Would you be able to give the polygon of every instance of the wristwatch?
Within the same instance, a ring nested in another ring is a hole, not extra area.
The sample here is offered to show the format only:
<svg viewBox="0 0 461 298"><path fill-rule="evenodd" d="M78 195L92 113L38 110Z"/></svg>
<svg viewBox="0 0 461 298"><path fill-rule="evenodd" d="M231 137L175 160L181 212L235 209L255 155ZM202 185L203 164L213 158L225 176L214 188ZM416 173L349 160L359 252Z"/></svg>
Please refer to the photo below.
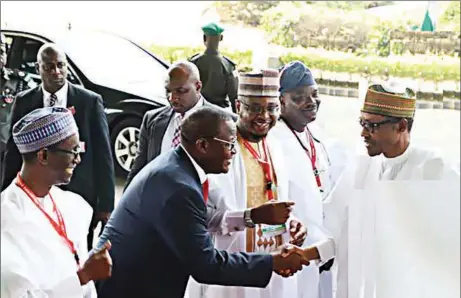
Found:
<svg viewBox="0 0 461 298"><path fill-rule="evenodd" d="M248 209L244 211L244 221L245 227L249 228L253 228L256 226L251 218L251 209Z"/></svg>

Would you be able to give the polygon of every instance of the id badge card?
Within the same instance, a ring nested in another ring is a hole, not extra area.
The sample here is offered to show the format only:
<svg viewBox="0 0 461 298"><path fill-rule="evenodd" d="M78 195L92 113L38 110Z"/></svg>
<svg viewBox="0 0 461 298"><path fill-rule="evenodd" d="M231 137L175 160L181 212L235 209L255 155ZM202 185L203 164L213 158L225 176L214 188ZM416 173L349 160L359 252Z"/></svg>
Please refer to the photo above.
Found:
<svg viewBox="0 0 461 298"><path fill-rule="evenodd" d="M263 235L262 236L266 238L274 237L280 235L284 234L287 231L286 226L285 224L277 225L271 225L261 224L261 230Z"/></svg>

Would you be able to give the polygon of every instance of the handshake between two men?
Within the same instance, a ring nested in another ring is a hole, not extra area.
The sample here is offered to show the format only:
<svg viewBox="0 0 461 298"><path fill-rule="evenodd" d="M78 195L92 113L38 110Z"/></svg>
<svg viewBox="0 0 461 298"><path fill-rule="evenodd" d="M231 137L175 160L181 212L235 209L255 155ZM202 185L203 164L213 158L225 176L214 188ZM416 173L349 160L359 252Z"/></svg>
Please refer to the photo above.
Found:
<svg viewBox="0 0 461 298"><path fill-rule="evenodd" d="M251 209L251 218L254 224L281 225L288 223L289 225L290 241L288 244L284 244L277 252L272 253L273 259L273 268L274 272L284 277L292 276L293 274L302 269L302 266L308 266L312 260L317 260L320 258L319 253L316 247L301 248L307 236L307 228L298 220L290 216L292 211L292 206L296 203L292 202L269 202Z"/></svg>

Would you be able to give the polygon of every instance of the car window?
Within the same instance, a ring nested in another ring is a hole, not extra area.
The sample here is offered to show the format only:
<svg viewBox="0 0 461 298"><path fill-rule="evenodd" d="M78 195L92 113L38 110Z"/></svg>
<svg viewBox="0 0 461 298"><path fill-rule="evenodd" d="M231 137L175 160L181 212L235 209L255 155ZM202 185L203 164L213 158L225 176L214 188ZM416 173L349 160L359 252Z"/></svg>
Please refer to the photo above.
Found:
<svg viewBox="0 0 461 298"><path fill-rule="evenodd" d="M37 55L38 51L43 44L42 42L36 40L30 39L25 39L23 45L23 47L21 56L22 62L21 60L20 70L24 71L31 74L34 74L38 75L37 70L36 72L35 64L37 60Z"/></svg>
<svg viewBox="0 0 461 298"><path fill-rule="evenodd" d="M5 36L6 38L6 45L8 49L12 49L11 48L13 42L13 38L10 36Z"/></svg>
<svg viewBox="0 0 461 298"><path fill-rule="evenodd" d="M58 44L63 45L64 49L68 55L90 81L96 84L133 94L147 98L159 100L159 97L165 97L164 86L164 81L167 71L166 67L153 57L131 42L121 37L107 33L95 31L71 32L58 41Z"/></svg>

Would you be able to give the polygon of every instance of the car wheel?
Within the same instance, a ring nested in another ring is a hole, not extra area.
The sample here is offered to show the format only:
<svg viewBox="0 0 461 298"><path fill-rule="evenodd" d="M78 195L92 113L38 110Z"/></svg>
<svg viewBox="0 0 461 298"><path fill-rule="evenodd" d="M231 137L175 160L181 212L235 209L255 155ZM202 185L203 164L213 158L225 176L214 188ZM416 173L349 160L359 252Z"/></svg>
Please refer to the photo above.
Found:
<svg viewBox="0 0 461 298"><path fill-rule="evenodd" d="M117 176L126 177L128 174L134 162L138 146L139 135L141 122L141 118L126 118L115 125L111 132L111 141L115 170Z"/></svg>

